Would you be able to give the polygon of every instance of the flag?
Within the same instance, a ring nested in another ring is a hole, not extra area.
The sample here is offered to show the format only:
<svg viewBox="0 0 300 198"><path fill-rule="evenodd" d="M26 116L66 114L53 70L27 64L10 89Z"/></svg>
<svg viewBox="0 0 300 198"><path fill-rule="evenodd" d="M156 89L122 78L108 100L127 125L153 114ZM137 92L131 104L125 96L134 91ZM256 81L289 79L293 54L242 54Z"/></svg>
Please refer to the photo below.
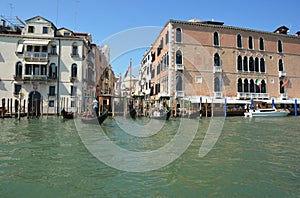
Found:
<svg viewBox="0 0 300 198"><path fill-rule="evenodd" d="M282 87L287 86L289 82L288 78L281 86Z"/></svg>
<svg viewBox="0 0 300 198"><path fill-rule="evenodd" d="M256 79L255 83L260 89L261 81L260 79Z"/></svg>

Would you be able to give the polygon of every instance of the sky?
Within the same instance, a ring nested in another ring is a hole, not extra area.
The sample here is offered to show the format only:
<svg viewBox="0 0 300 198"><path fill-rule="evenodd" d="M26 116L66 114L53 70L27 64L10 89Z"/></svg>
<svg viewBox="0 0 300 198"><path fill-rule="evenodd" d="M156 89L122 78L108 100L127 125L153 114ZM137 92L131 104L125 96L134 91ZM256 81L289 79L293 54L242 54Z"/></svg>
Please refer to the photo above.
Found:
<svg viewBox="0 0 300 198"><path fill-rule="evenodd" d="M294 34L300 30L299 10L300 4L300 0L279 0L267 1L261 0L241 1L235 0L231 1L213 0L183 0L185 1L155 0L148 1L142 0L65 0L0 0L0 14L8 18L17 16L24 21L32 17L39 15L51 21L58 28L64 27L77 32L86 32L91 33L94 43L101 46L108 44L111 51L111 65L116 75L125 73L130 63L130 57L132 61L133 68L137 71L143 55L155 40L163 26L171 19L181 20L186 21L195 18L202 20L212 20L224 22L224 25L267 31L272 32L277 28L283 25L287 26L290 30L290 34Z"/></svg>

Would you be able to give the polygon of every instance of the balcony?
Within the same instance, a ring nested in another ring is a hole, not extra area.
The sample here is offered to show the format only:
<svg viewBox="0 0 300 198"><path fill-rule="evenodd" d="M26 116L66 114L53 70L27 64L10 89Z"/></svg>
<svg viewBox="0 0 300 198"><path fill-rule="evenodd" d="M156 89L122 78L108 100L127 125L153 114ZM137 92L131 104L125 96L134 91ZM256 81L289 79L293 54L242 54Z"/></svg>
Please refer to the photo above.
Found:
<svg viewBox="0 0 300 198"><path fill-rule="evenodd" d="M237 95L237 99L269 99L269 93L256 93L242 92L238 92Z"/></svg>
<svg viewBox="0 0 300 198"><path fill-rule="evenodd" d="M32 61L47 62L48 60L48 53L46 52L25 52L24 55L24 59L27 61Z"/></svg>
<svg viewBox="0 0 300 198"><path fill-rule="evenodd" d="M176 64L175 69L175 71L183 71L184 69L184 65L182 64Z"/></svg>
<svg viewBox="0 0 300 198"><path fill-rule="evenodd" d="M175 98L180 98L184 97L184 91L176 91L175 94Z"/></svg>
<svg viewBox="0 0 300 198"><path fill-rule="evenodd" d="M213 72L215 73L219 73L222 72L222 67L220 66L214 66Z"/></svg>
<svg viewBox="0 0 300 198"><path fill-rule="evenodd" d="M47 75L24 75L24 76L23 80L26 81L47 81L48 77L47 79Z"/></svg>
<svg viewBox="0 0 300 198"><path fill-rule="evenodd" d="M70 82L72 83L77 82L77 77L70 77Z"/></svg>
<svg viewBox="0 0 300 198"><path fill-rule="evenodd" d="M22 79L22 75L14 75L13 77L15 81L21 81Z"/></svg>
<svg viewBox="0 0 300 198"><path fill-rule="evenodd" d="M286 75L286 71L280 71L278 72L279 76L280 77L285 77Z"/></svg>
<svg viewBox="0 0 300 198"><path fill-rule="evenodd" d="M288 97L287 93L281 93L280 95L280 99L284 100L288 99Z"/></svg>
<svg viewBox="0 0 300 198"><path fill-rule="evenodd" d="M223 93L221 92L214 92L214 98L223 98Z"/></svg>

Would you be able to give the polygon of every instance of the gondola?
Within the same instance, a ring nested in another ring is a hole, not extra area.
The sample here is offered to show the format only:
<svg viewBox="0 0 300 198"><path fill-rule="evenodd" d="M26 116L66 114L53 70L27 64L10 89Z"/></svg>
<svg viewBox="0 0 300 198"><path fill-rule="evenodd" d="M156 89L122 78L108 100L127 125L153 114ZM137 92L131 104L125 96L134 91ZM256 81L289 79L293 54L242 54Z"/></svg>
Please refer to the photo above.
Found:
<svg viewBox="0 0 300 198"><path fill-rule="evenodd" d="M64 117L62 118L69 119L74 119L74 112L69 112L65 111L64 107L61 112L62 116Z"/></svg>
<svg viewBox="0 0 300 198"><path fill-rule="evenodd" d="M108 116L108 110L104 111L100 116L96 117L87 117L85 116L81 118L83 119L81 119L83 123L88 124L97 124L101 125Z"/></svg>

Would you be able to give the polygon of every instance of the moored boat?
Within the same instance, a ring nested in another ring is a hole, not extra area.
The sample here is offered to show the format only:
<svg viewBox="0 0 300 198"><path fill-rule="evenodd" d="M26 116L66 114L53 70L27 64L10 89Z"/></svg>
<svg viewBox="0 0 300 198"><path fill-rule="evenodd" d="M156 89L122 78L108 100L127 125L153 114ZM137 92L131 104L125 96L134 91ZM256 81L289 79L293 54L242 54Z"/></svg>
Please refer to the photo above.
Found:
<svg viewBox="0 0 300 198"><path fill-rule="evenodd" d="M245 117L281 117L286 116L291 112L287 109L282 109L270 108L266 108L264 109L251 109L247 112L244 113Z"/></svg>
<svg viewBox="0 0 300 198"><path fill-rule="evenodd" d="M101 125L108 116L108 110L104 111L101 115L97 117L93 117L83 116L81 120L82 120L83 123L88 124L97 124Z"/></svg>
<svg viewBox="0 0 300 198"><path fill-rule="evenodd" d="M65 111L64 107L61 112L61 113L63 117L63 118L68 119L74 119L75 115L74 117L74 112L71 112Z"/></svg>
<svg viewBox="0 0 300 198"><path fill-rule="evenodd" d="M152 115L151 113L150 118L154 119L165 120L169 120L169 119L171 115L171 110L167 110L169 111L156 111L152 112Z"/></svg>

